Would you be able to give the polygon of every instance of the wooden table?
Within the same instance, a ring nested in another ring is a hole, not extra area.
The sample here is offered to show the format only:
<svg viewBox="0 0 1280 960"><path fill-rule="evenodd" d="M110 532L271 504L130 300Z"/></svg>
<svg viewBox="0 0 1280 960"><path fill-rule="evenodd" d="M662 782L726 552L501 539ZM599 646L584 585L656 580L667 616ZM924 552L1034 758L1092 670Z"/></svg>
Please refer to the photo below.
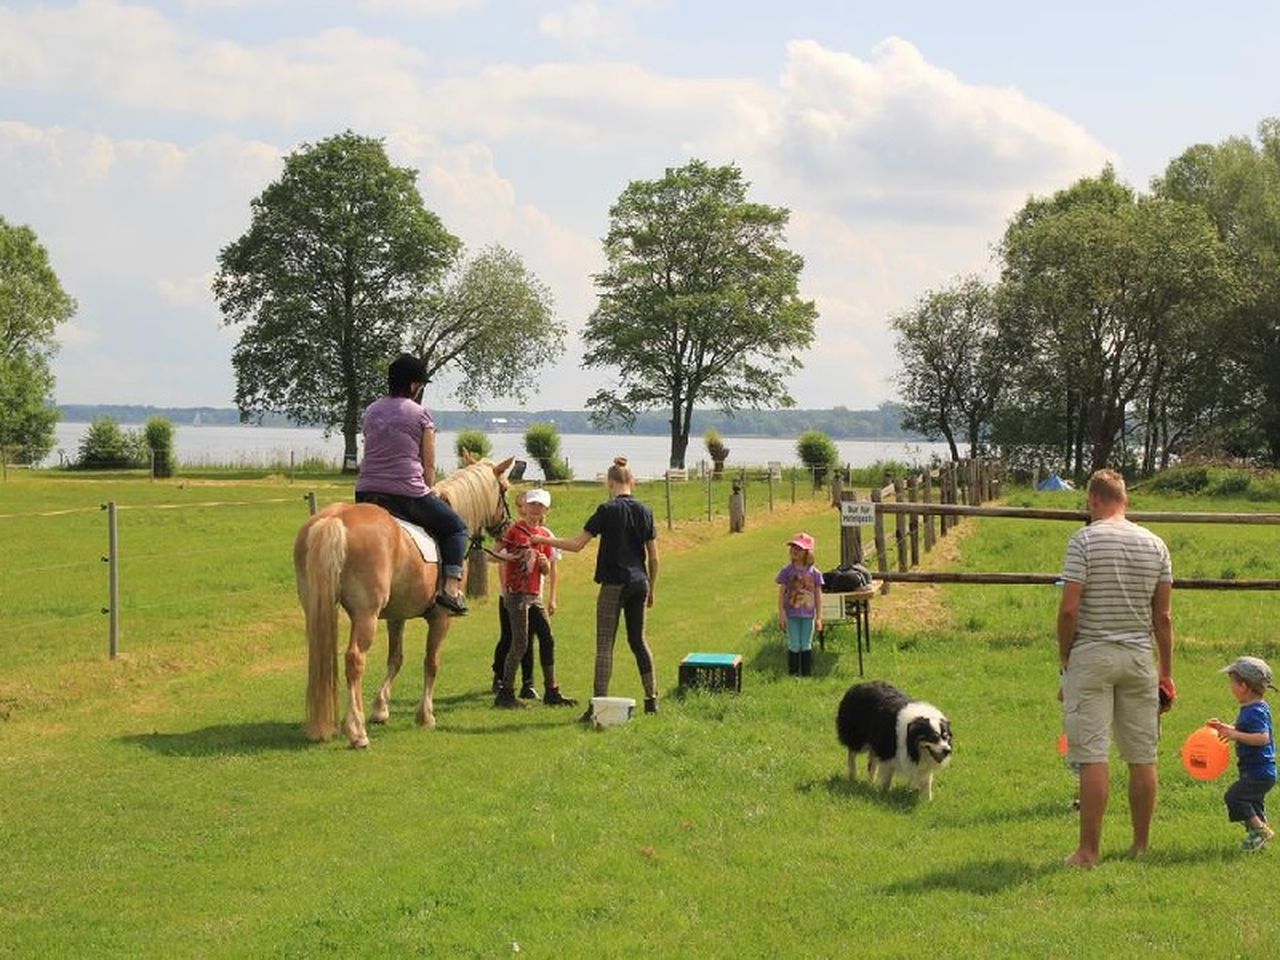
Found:
<svg viewBox="0 0 1280 960"><path fill-rule="evenodd" d="M854 623L856 630L859 677L863 676L863 647L869 654L871 647L870 605L872 598L880 592L883 582L873 580L868 586L852 591L822 594L822 614L824 629L817 634L821 649L825 651L826 629L837 624Z"/></svg>

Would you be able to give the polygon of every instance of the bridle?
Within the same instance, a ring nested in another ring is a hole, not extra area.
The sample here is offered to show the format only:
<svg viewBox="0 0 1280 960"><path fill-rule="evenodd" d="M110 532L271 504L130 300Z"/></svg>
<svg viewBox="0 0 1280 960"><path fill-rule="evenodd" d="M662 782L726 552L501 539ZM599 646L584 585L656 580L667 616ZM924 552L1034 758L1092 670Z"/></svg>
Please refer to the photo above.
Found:
<svg viewBox="0 0 1280 960"><path fill-rule="evenodd" d="M501 514L501 518L491 525L485 526L485 532L494 539L498 539L507 528L513 522L508 502L506 498L506 490L503 488L499 477L498 490L498 504ZM472 546L480 546L483 539L481 535L477 534L472 537Z"/></svg>

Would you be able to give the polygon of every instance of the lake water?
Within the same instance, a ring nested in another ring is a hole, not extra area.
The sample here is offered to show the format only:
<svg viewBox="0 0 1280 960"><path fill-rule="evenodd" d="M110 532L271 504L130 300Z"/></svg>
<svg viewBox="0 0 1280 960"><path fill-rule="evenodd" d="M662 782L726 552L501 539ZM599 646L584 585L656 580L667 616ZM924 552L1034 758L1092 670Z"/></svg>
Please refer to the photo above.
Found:
<svg viewBox="0 0 1280 960"><path fill-rule="evenodd" d="M337 466L341 461L344 446L340 435L325 436L321 429L276 427L175 425L175 452L180 463L192 466L233 465L256 467L320 459ZM669 437L620 434L562 434L560 451L578 478L591 478L604 471L616 456L626 456L638 478L661 477L669 462ZM945 459L948 455L946 444L926 442L835 440L842 461L856 467L887 459L924 464L935 455ZM787 467L798 463L795 438L725 437L724 441L730 452L727 466L763 466L775 460ZM45 466L74 461L89 423L61 422L56 425L55 451L43 462ZM496 459L511 456L526 460L522 433L489 433ZM441 431L436 438L442 464L448 465L457 432ZM700 437L691 437L686 463L691 469L707 458ZM531 463L527 475L532 479L541 475L535 463ZM140 426L123 425L126 430L138 430Z"/></svg>

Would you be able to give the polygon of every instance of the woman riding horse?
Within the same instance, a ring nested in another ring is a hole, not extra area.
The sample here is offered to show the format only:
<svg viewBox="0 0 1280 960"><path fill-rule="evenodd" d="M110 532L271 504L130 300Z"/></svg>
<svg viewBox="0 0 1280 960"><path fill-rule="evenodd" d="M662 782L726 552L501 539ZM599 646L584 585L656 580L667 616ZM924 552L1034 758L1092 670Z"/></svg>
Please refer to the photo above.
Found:
<svg viewBox="0 0 1280 960"><path fill-rule="evenodd" d="M374 402L365 410L362 425L366 448L355 487L355 501L375 503L394 515L421 526L440 544L444 585L435 602L457 616L468 613L462 590L462 575L469 534L464 520L431 489L435 482L435 427L431 415L420 403L427 376L421 359L406 353L396 358L388 368L388 395Z"/></svg>

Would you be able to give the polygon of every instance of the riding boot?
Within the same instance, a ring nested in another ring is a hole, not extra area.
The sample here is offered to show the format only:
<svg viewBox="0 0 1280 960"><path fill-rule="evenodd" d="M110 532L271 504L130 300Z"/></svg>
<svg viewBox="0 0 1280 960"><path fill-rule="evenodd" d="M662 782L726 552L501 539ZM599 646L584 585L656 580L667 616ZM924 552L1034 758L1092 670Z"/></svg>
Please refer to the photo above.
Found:
<svg viewBox="0 0 1280 960"><path fill-rule="evenodd" d="M526 709L528 705L516 697L514 689L512 687L504 685L496 695L493 706L499 709Z"/></svg>
<svg viewBox="0 0 1280 960"><path fill-rule="evenodd" d="M805 677L812 676L812 667L813 651L811 649L802 651L798 654L799 662L799 675Z"/></svg>
<svg viewBox="0 0 1280 960"><path fill-rule="evenodd" d="M797 676L800 672L800 653L788 650L787 656L788 662L788 674L791 676Z"/></svg>

